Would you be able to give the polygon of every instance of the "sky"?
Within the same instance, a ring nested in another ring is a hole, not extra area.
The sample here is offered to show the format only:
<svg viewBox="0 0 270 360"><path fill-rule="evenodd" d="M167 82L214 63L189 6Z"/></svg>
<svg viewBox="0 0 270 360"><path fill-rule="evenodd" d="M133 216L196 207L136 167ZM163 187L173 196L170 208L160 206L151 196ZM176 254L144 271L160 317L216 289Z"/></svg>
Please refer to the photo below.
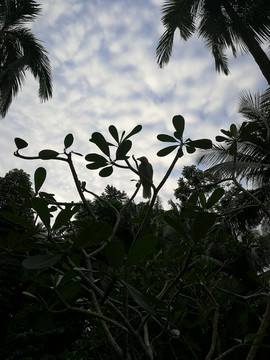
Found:
<svg viewBox="0 0 270 360"><path fill-rule="evenodd" d="M41 190L55 194L57 201L75 201L79 200L68 165L60 161L26 160L14 157L15 146L14 137L21 137L30 145L20 153L24 156L36 156L43 148L63 152L63 140L67 134L72 133L75 140L70 149L83 155L74 157L74 163L79 179L86 182L86 188L100 196L107 185L112 185L131 196L134 192L136 175L125 169L116 169L109 178L101 178L96 170L87 170L84 156L93 152L100 153L97 147L89 141L93 132L101 132L108 141L112 141L108 131L110 125L115 125L119 132L129 132L137 125L142 125L142 131L131 138L133 145L129 155L137 157L146 156L154 167L154 183L157 187L171 163L173 155L161 158L155 154L166 145L157 140L157 135L162 133L173 134L172 117L181 114L186 122L184 138L198 139L203 138L215 139L221 128L228 129L231 123L241 123L241 117L237 112L239 97L246 90L256 93L267 89L267 84L252 57L245 53L234 60L228 51L230 76L216 73L213 58L196 34L186 42L182 41L176 31L172 56L168 65L161 69L157 66L155 52L158 41L164 30L161 20L161 7L163 0L39 0L43 12L30 27L49 53L53 77L53 98L42 104L38 98L38 84L29 72L20 94L14 99L7 116L0 121L0 177L13 168L22 169L30 175L32 180L36 168L43 167L47 170L47 179ZM159 194L165 209L169 199L175 200L173 194L184 165L194 165L195 155L184 154ZM141 193L136 198L136 203L143 200Z"/></svg>

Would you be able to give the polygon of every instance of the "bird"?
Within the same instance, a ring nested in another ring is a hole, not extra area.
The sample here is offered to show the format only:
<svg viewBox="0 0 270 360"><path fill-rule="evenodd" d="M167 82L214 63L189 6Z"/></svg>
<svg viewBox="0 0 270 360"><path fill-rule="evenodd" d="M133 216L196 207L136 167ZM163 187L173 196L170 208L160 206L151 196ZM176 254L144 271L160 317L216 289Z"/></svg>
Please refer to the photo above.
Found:
<svg viewBox="0 0 270 360"><path fill-rule="evenodd" d="M136 159L139 160L141 162L138 167L138 171L140 176L140 181L143 187L143 198L148 199L146 198L151 198L151 186L153 179L153 168L151 164L149 163L148 159L144 156L141 157Z"/></svg>

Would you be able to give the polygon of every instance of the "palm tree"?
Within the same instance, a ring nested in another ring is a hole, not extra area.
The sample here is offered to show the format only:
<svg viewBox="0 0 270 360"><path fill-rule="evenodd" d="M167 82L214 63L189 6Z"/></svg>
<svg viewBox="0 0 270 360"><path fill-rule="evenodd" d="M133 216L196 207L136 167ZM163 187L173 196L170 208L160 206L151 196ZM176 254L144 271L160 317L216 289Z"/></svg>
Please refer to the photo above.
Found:
<svg viewBox="0 0 270 360"><path fill-rule="evenodd" d="M244 117L245 121L240 125L231 125L230 130L221 130L224 136L216 136L218 142L210 149L201 152L198 158L198 163L203 163L211 168L207 170L216 173L224 178L232 176L233 173L240 180L245 179L254 187L261 188L269 185L270 169L270 92L268 91L261 95L259 93L253 96L248 92L244 92L240 98L239 103L239 113Z"/></svg>
<svg viewBox="0 0 270 360"><path fill-rule="evenodd" d="M270 85L270 61L266 53L262 50L261 45L264 41L268 40L270 35L270 4L269 0L166 0L162 8L162 21L166 30L160 38L156 51L158 65L162 67L169 62L173 47L174 34L177 28L179 29L181 38L186 41L197 30L199 37L205 38L205 44L211 51L215 61L216 71L221 71L227 75L229 73L228 60L224 50L231 48L233 54L236 58L238 49L245 52L250 52L267 81Z"/></svg>
<svg viewBox="0 0 270 360"><path fill-rule="evenodd" d="M40 12L40 5L31 0L0 0L0 116L5 117L13 98L18 92L24 82L26 70L30 70L33 75L39 82L39 97L41 101L45 101L52 96L52 82L50 62L46 51L39 41L30 30L24 26L26 22L34 21Z"/></svg>

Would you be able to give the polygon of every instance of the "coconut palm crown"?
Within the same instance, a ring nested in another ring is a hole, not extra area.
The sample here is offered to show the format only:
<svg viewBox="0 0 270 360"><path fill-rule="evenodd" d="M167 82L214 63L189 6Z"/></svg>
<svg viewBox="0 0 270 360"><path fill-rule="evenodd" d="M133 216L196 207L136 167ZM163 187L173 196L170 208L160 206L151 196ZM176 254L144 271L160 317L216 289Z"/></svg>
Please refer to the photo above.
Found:
<svg viewBox="0 0 270 360"><path fill-rule="evenodd" d="M262 43L269 40L270 34L270 0L166 0L162 8L162 22L165 28L165 31L159 40L156 52L158 65L162 67L169 62L172 52L175 31L179 28L180 38L186 41L197 31L199 37L205 39L205 44L210 50L214 58L216 70L229 74L228 59L224 51L228 48L232 49L232 54L236 57L238 50L250 53L258 65L269 85L270 83L270 61L268 57L261 47Z"/></svg>
<svg viewBox="0 0 270 360"><path fill-rule="evenodd" d="M50 62L46 51L40 42L25 24L34 21L40 13L40 5L31 0L0 0L0 116L5 117L14 97L18 92L24 82L26 70L30 70L34 77L39 83L39 89L38 93L41 101L45 101L52 96L52 80Z"/></svg>

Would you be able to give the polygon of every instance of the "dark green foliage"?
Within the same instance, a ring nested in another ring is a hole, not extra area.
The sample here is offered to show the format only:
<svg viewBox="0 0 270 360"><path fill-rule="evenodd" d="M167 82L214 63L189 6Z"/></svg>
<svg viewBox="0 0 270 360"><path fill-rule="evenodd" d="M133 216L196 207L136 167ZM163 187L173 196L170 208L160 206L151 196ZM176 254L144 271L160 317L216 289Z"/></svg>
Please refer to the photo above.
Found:
<svg viewBox="0 0 270 360"><path fill-rule="evenodd" d="M25 76L26 71L30 70L34 77L39 83L39 89L38 94L41 101L45 101L52 96L52 84L50 62L47 56L46 50L40 42L26 25L27 22L34 21L40 13L40 5L31 0L10 0L8 1L0 0L0 35L1 51L0 74L0 116L5 117L14 97L22 86ZM19 148L23 145L22 141L18 138Z"/></svg>

